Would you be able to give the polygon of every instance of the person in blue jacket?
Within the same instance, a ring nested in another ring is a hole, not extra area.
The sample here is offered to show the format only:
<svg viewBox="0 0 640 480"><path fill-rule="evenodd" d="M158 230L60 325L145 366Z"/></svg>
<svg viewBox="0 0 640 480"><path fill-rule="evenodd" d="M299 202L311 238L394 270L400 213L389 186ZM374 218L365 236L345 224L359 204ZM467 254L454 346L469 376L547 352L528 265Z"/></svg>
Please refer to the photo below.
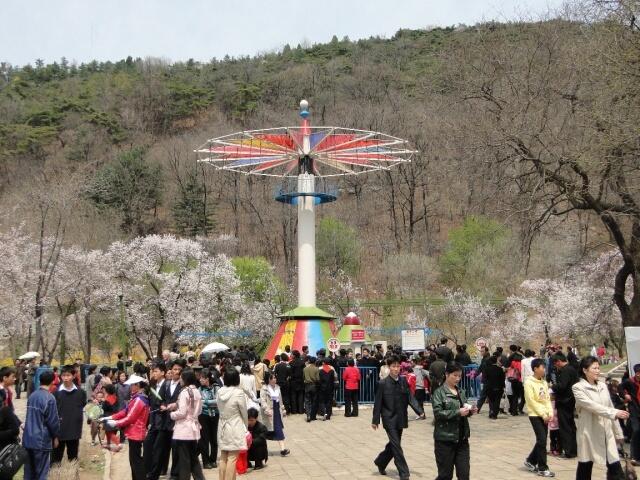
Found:
<svg viewBox="0 0 640 480"><path fill-rule="evenodd" d="M55 397L49 393L49 387L53 381L54 375L52 371L45 371L40 376L40 387L28 397L26 417L23 438L23 445L28 453L28 458L24 466L24 480L46 480L49 472L51 452L53 448L57 448L60 434L60 424Z"/></svg>

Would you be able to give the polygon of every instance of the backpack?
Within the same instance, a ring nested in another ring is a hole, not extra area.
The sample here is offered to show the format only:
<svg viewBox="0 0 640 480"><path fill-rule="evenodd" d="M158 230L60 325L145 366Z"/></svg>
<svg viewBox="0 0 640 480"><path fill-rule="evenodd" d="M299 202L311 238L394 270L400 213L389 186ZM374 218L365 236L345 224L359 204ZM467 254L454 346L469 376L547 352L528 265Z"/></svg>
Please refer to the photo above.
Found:
<svg viewBox="0 0 640 480"><path fill-rule="evenodd" d="M517 360L513 359L511 363L509 368L507 370L506 375L507 379L511 382L516 381L520 382L522 379L521 360Z"/></svg>

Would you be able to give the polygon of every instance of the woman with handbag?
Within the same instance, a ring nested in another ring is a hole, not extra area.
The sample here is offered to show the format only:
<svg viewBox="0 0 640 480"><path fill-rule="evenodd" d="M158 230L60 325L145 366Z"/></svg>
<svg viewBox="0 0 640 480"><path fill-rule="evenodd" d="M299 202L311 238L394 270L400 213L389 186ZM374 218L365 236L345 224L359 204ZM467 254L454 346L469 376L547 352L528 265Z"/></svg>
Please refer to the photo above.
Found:
<svg viewBox="0 0 640 480"><path fill-rule="evenodd" d="M629 413L623 410L614 409L607 387L604 382L598 380L600 373L600 365L598 359L592 356L581 359L579 372L581 379L571 387L576 403L576 411L578 415L577 430L578 464L576 478L582 480L591 480L593 463L606 464L607 468L607 478L611 480L624 480L624 474L620 461L617 444L624 442L624 436L617 420L628 418Z"/></svg>
<svg viewBox="0 0 640 480"><path fill-rule="evenodd" d="M147 381L146 379L134 374L126 382L131 388L131 399L126 408L109 417L102 418L108 429L124 429L124 433L129 443L129 459L132 480L146 480L146 472L142 454L142 448L144 440L146 436L149 413L149 400L145 392Z"/></svg>
<svg viewBox="0 0 640 480"><path fill-rule="evenodd" d="M245 393L239 388L240 376L237 370L231 366L227 366L223 375L224 386L218 392L217 402L220 415L218 430L218 445L220 449L220 460L218 466L219 480L236 480L236 464L240 450L246 450L246 441L248 418Z"/></svg>

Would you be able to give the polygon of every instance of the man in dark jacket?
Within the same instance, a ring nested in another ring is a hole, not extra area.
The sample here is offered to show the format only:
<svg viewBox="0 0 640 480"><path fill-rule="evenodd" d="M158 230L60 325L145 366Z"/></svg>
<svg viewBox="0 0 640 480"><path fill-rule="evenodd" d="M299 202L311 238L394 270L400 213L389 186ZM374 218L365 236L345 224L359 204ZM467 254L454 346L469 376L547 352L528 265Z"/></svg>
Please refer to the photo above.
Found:
<svg viewBox="0 0 640 480"><path fill-rule="evenodd" d="M374 461L381 475L385 475L386 467L393 457L401 480L409 479L410 474L401 445L402 430L408 427L407 408L409 404L424 418L424 412L411 393L406 379L400 376L400 360L397 356L393 355L388 358L387 363L389 367L389 375L379 382L373 411L372 428L376 431L381 420L389 440L384 449Z"/></svg>
<svg viewBox="0 0 640 480"><path fill-rule="evenodd" d="M507 378L511 384L512 393L509 399L509 412L513 417L523 413L525 401L524 396L524 388L522 380L522 369L521 365L524 357L519 351L519 347L516 345L510 345L510 354L505 365Z"/></svg>
<svg viewBox="0 0 640 480"><path fill-rule="evenodd" d="M454 360L454 355L451 349L447 346L448 342L448 338L444 337L440 341L440 345L436 348L435 352L445 363L445 364L449 362Z"/></svg>
<svg viewBox="0 0 640 480"><path fill-rule="evenodd" d="M282 353L279 357L277 355L276 358L280 362L275 365L273 370L276 378L276 382L280 387L283 404L287 414L291 414L290 389L291 368L288 362L289 358L286 353Z"/></svg>
<svg viewBox="0 0 640 480"><path fill-rule="evenodd" d="M488 361L491 356L488 346L481 347L482 357L477 373L477 375L482 375L481 378L482 387L477 403L478 414L479 413L487 398L486 375L486 369L488 365Z"/></svg>
<svg viewBox="0 0 640 480"><path fill-rule="evenodd" d="M163 411L160 429L162 433L164 442L169 442L172 460L170 475L170 479L178 479L178 461L177 457L178 453L175 442L172 442L173 431L175 422L170 417L170 409L172 405L177 403L178 397L181 390L180 378L184 365L184 361L176 360L171 366L171 380L165 381L160 395L164 400L159 410ZM162 465L162 470L163 474L167 470L169 458L169 451L165 451L161 453Z"/></svg>
<svg viewBox="0 0 640 480"><path fill-rule="evenodd" d="M505 382L505 370L498 364L499 358L495 353L488 359L487 364L483 372L487 395L489 400L489 419L497 419L500 408L500 401L504 392Z"/></svg>
<svg viewBox="0 0 640 480"><path fill-rule="evenodd" d="M578 375L576 371L568 362L566 357L561 351L553 355L553 364L556 371L555 383L553 385L553 391L556 399L555 403L558 417L559 433L561 444L564 451L563 458L573 458L577 456L576 427L574 416L575 406L575 400L572 389L573 385L578 382Z"/></svg>
<svg viewBox="0 0 640 480"><path fill-rule="evenodd" d="M634 465L640 464L640 364L635 364L633 368L634 376L624 380L620 386L621 391L624 395L624 399L630 415L627 425L629 430L630 442L630 455Z"/></svg>
<svg viewBox="0 0 640 480"><path fill-rule="evenodd" d="M47 370L40 375L40 387L30 395L27 401L27 409L23 439L23 445L29 454L24 467L24 480L47 480L49 471L51 452L53 448L57 448L60 431L60 425L55 397L48 392L54 377L53 371Z"/></svg>
<svg viewBox="0 0 640 480"><path fill-rule="evenodd" d="M160 407L164 402L162 395L164 391L166 368L165 363L159 362L152 365L150 372L151 385L150 386L149 401L150 407L149 428L143 444L143 458L148 480L158 480L162 468L166 463L164 457L168 459L171 441L171 436L167 435L167 431L163 431L163 424L168 413L160 411Z"/></svg>
<svg viewBox="0 0 640 480"><path fill-rule="evenodd" d="M290 383L291 413L294 414L300 414L304 413L304 376L303 371L305 367L305 363L301 358L299 350L293 350L293 359L290 363L291 372Z"/></svg>
<svg viewBox="0 0 640 480"><path fill-rule="evenodd" d="M431 395L433 395L437 389L441 386L444 381L445 376L446 364L447 364L443 357L443 352L437 350L436 355L437 359L433 362L431 364L429 368L429 375L430 387Z"/></svg>
<svg viewBox="0 0 640 480"><path fill-rule="evenodd" d="M254 408L248 408L248 430L252 437L251 445L248 451L248 462L255 462L253 468L256 470L264 468L264 463L268 460L267 437L268 431L265 425L258 421L258 410Z"/></svg>
<svg viewBox="0 0 640 480"><path fill-rule="evenodd" d="M54 394L56 401L58 414L60 421L60 434L58 447L53 450L52 455L52 463L61 463L66 447L68 460L71 461L78 458L79 443L82 434L83 418L83 409L86 403L86 393L75 385L74 381L75 369L68 365L63 367L61 375L62 382L58 389Z"/></svg>

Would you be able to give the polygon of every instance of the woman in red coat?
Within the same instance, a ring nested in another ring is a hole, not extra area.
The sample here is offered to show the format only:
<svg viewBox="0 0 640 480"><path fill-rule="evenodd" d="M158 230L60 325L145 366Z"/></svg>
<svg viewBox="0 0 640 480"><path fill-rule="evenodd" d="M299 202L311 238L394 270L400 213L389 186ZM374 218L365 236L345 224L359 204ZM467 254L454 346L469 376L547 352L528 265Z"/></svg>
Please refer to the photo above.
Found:
<svg viewBox="0 0 640 480"><path fill-rule="evenodd" d="M360 384L361 376L359 369L355 367L355 363L353 359L348 359L348 365L345 369L342 376L344 383L345 413L345 417L358 417L358 412L359 384Z"/></svg>
<svg viewBox="0 0 640 480"><path fill-rule="evenodd" d="M146 480L146 472L142 455L142 447L147 431L147 423L149 415L149 401L144 390L147 380L136 375L132 375L124 384L130 385L131 399L125 408L112 416L104 419L108 427L113 428L123 428L125 436L129 441L129 460L132 473L132 480Z"/></svg>

